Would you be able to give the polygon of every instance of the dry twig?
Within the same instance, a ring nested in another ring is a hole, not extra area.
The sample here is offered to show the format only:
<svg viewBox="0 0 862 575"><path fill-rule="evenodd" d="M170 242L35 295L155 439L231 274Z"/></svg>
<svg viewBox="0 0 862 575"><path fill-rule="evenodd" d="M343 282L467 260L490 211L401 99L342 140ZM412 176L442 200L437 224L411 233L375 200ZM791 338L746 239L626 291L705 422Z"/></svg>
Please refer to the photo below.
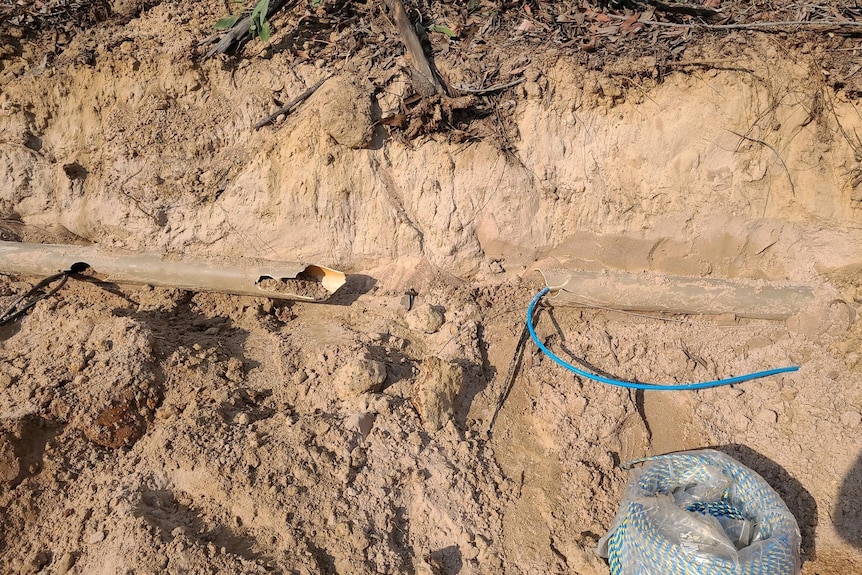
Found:
<svg viewBox="0 0 862 575"><path fill-rule="evenodd" d="M656 8L656 9L664 12L681 14L704 17L713 17L720 16L721 12L712 9L707 7L673 3L666 3L659 0L645 0L645 3Z"/></svg>
<svg viewBox="0 0 862 575"><path fill-rule="evenodd" d="M464 93L478 95L482 95L504 90L513 87L522 83L526 79L523 77L509 83L496 85L485 88L474 89L459 85L452 86L459 91Z"/></svg>
<svg viewBox="0 0 862 575"><path fill-rule="evenodd" d="M778 31L788 31L781 29L806 30L825 30L847 28L862 28L862 22L852 21L778 21L768 22L764 21L758 22L726 24L684 23L672 22L663 22L641 18L637 22L652 26L681 28L712 31L739 30L765 30L778 29ZM617 20L627 20L626 16L607 14L611 18Z"/></svg>
<svg viewBox="0 0 862 575"><path fill-rule="evenodd" d="M289 114L297 105L301 103L309 97L325 82L333 76L333 74L329 74L318 81L301 94L263 119L254 124L254 128L258 129L272 122L280 115L285 114Z"/></svg>
<svg viewBox="0 0 862 575"><path fill-rule="evenodd" d="M775 147L768 143L762 140L741 134L732 130L726 130L745 140L752 142L757 143L769 148L775 155L783 167L787 176L791 188L791 192L794 198L795 196L795 187L788 167Z"/></svg>

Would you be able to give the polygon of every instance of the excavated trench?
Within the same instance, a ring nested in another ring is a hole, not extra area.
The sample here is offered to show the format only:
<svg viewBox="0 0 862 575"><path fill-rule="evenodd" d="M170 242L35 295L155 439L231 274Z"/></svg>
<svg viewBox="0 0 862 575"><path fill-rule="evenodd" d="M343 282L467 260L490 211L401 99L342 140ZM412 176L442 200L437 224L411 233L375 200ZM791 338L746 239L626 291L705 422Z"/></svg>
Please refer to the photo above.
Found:
<svg viewBox="0 0 862 575"><path fill-rule="evenodd" d="M196 40L172 21L170 9L156 8L125 25L127 39L95 46L94 63L77 58L75 40L53 65L34 65L4 78L0 94L0 215L7 240L73 242L192 258L251 258L312 263L348 272L348 283L329 305L269 303L251 298L125 287L124 295L77 283L14 326L0 328L0 571L51 568L56 572L233 572L608 573L592 550L612 520L626 479L617 464L632 457L698 447L720 447L762 474L784 497L803 530L803 574L847 573L862 568L862 483L858 426L862 418L862 331L854 318L862 300L862 208L858 102L822 83L806 61L785 58L770 39L751 43L733 69L691 70L625 84L561 56L534 62L506 108L519 136L506 153L490 138L456 144L443 133L404 143L375 121L398 100L341 69L280 125L255 131L251 125L271 111L273 91L297 94L329 72L309 64L292 69L282 54L229 69L216 60L194 63L186 57ZM789 316L750 319L731 312L694 316L622 313L610 302L552 302L536 328L556 350L627 378L681 383L798 362L800 372L721 390L632 393L565 375L528 344L492 434L487 430L532 296L542 285L535 267L634 274L643 281L618 297L638 297L671 276L805 289L812 296ZM459 368L446 382L426 375L433 355ZM10 298L24 289L22 281L0 276L0 296ZM399 305L408 287L419 294L411 311Z"/></svg>

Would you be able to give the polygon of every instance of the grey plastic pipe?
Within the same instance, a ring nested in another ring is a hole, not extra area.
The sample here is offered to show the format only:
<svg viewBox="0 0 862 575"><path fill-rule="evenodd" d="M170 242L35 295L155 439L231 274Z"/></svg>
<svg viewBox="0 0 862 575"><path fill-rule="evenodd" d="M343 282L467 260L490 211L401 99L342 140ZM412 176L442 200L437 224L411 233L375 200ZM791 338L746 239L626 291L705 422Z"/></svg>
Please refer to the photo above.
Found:
<svg viewBox="0 0 862 575"><path fill-rule="evenodd" d="M553 292L558 291L557 301L627 310L712 315L733 314L741 317L783 320L795 315L813 300L813 289L803 286L781 286L753 280L730 280L604 271L580 271L554 268L550 269L538 269Z"/></svg>
<svg viewBox="0 0 862 575"><path fill-rule="evenodd" d="M105 281L140 284L198 291L209 291L283 299L314 301L325 300L346 282L345 273L322 266L272 261L253 258L225 258L201 260L184 260L152 253L132 253L101 249L93 246L37 244L0 241L0 273L18 275L43 277L67 270L79 271L89 268Z"/></svg>

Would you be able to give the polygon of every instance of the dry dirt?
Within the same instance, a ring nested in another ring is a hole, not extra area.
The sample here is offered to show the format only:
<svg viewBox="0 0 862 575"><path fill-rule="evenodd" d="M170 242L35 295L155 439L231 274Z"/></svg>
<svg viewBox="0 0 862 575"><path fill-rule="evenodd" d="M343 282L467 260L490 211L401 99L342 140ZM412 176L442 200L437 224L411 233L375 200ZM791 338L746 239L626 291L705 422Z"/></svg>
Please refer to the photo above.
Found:
<svg viewBox="0 0 862 575"><path fill-rule="evenodd" d="M862 312L862 104L848 85L823 65L840 53L852 72L860 47L853 37L832 45L732 31L687 45L672 70L658 73L653 55L594 67L579 50L544 46L529 57L512 42L494 54L497 78L523 76L526 81L490 100L492 116L411 140L376 120L398 112L409 89L398 55L373 73L360 56L327 61L277 37L274 49L250 43L242 57L200 60L198 42L224 10L220 3L160 3L139 12L118 1L109 9L122 15L51 42L18 35L0 58L0 214L3 240L94 244L175 255L240 256L312 263L346 271L349 282L323 305L73 280L18 322L0 328L0 573L412 573L607 574L608 566L593 550L615 515L626 480L620 461L687 448L716 447L761 473L787 502L803 531L803 575L862 573ZM770 282L812 287L815 302L784 322L737 317L637 314L550 302L540 313L537 332L555 352L621 378L682 384L797 363L799 372L702 392L630 392L573 377L527 343L512 389L491 429L491 421L532 297L543 285L535 265ZM253 124L330 72L333 76L295 112L258 131ZM0 277L0 309L39 278ZM458 59L440 54L440 68L458 83ZM417 294L409 312L404 305L407 289Z"/></svg>

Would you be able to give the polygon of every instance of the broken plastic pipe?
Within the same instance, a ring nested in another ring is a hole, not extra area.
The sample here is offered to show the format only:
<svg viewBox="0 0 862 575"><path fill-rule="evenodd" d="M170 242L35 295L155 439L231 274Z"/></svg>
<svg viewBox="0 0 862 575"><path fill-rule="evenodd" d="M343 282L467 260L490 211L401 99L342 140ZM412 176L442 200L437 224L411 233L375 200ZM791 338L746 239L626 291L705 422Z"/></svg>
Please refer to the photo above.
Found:
<svg viewBox="0 0 862 575"><path fill-rule="evenodd" d="M664 312L682 314L711 315L733 314L740 317L781 320L794 316L813 300L813 289L802 286L783 286L752 280L731 280L603 271L578 271L556 268L552 269L538 269L552 292L557 292L556 301L632 311Z"/></svg>
<svg viewBox="0 0 862 575"><path fill-rule="evenodd" d="M224 258L201 260L185 260L152 253L132 253L106 250L90 246L36 244L0 241L0 273L6 274L43 277L67 270L81 272L89 268L103 280L118 283L131 283L198 291L208 291L282 299L313 301L325 300L345 283L345 274L323 266L273 261L254 258Z"/></svg>

